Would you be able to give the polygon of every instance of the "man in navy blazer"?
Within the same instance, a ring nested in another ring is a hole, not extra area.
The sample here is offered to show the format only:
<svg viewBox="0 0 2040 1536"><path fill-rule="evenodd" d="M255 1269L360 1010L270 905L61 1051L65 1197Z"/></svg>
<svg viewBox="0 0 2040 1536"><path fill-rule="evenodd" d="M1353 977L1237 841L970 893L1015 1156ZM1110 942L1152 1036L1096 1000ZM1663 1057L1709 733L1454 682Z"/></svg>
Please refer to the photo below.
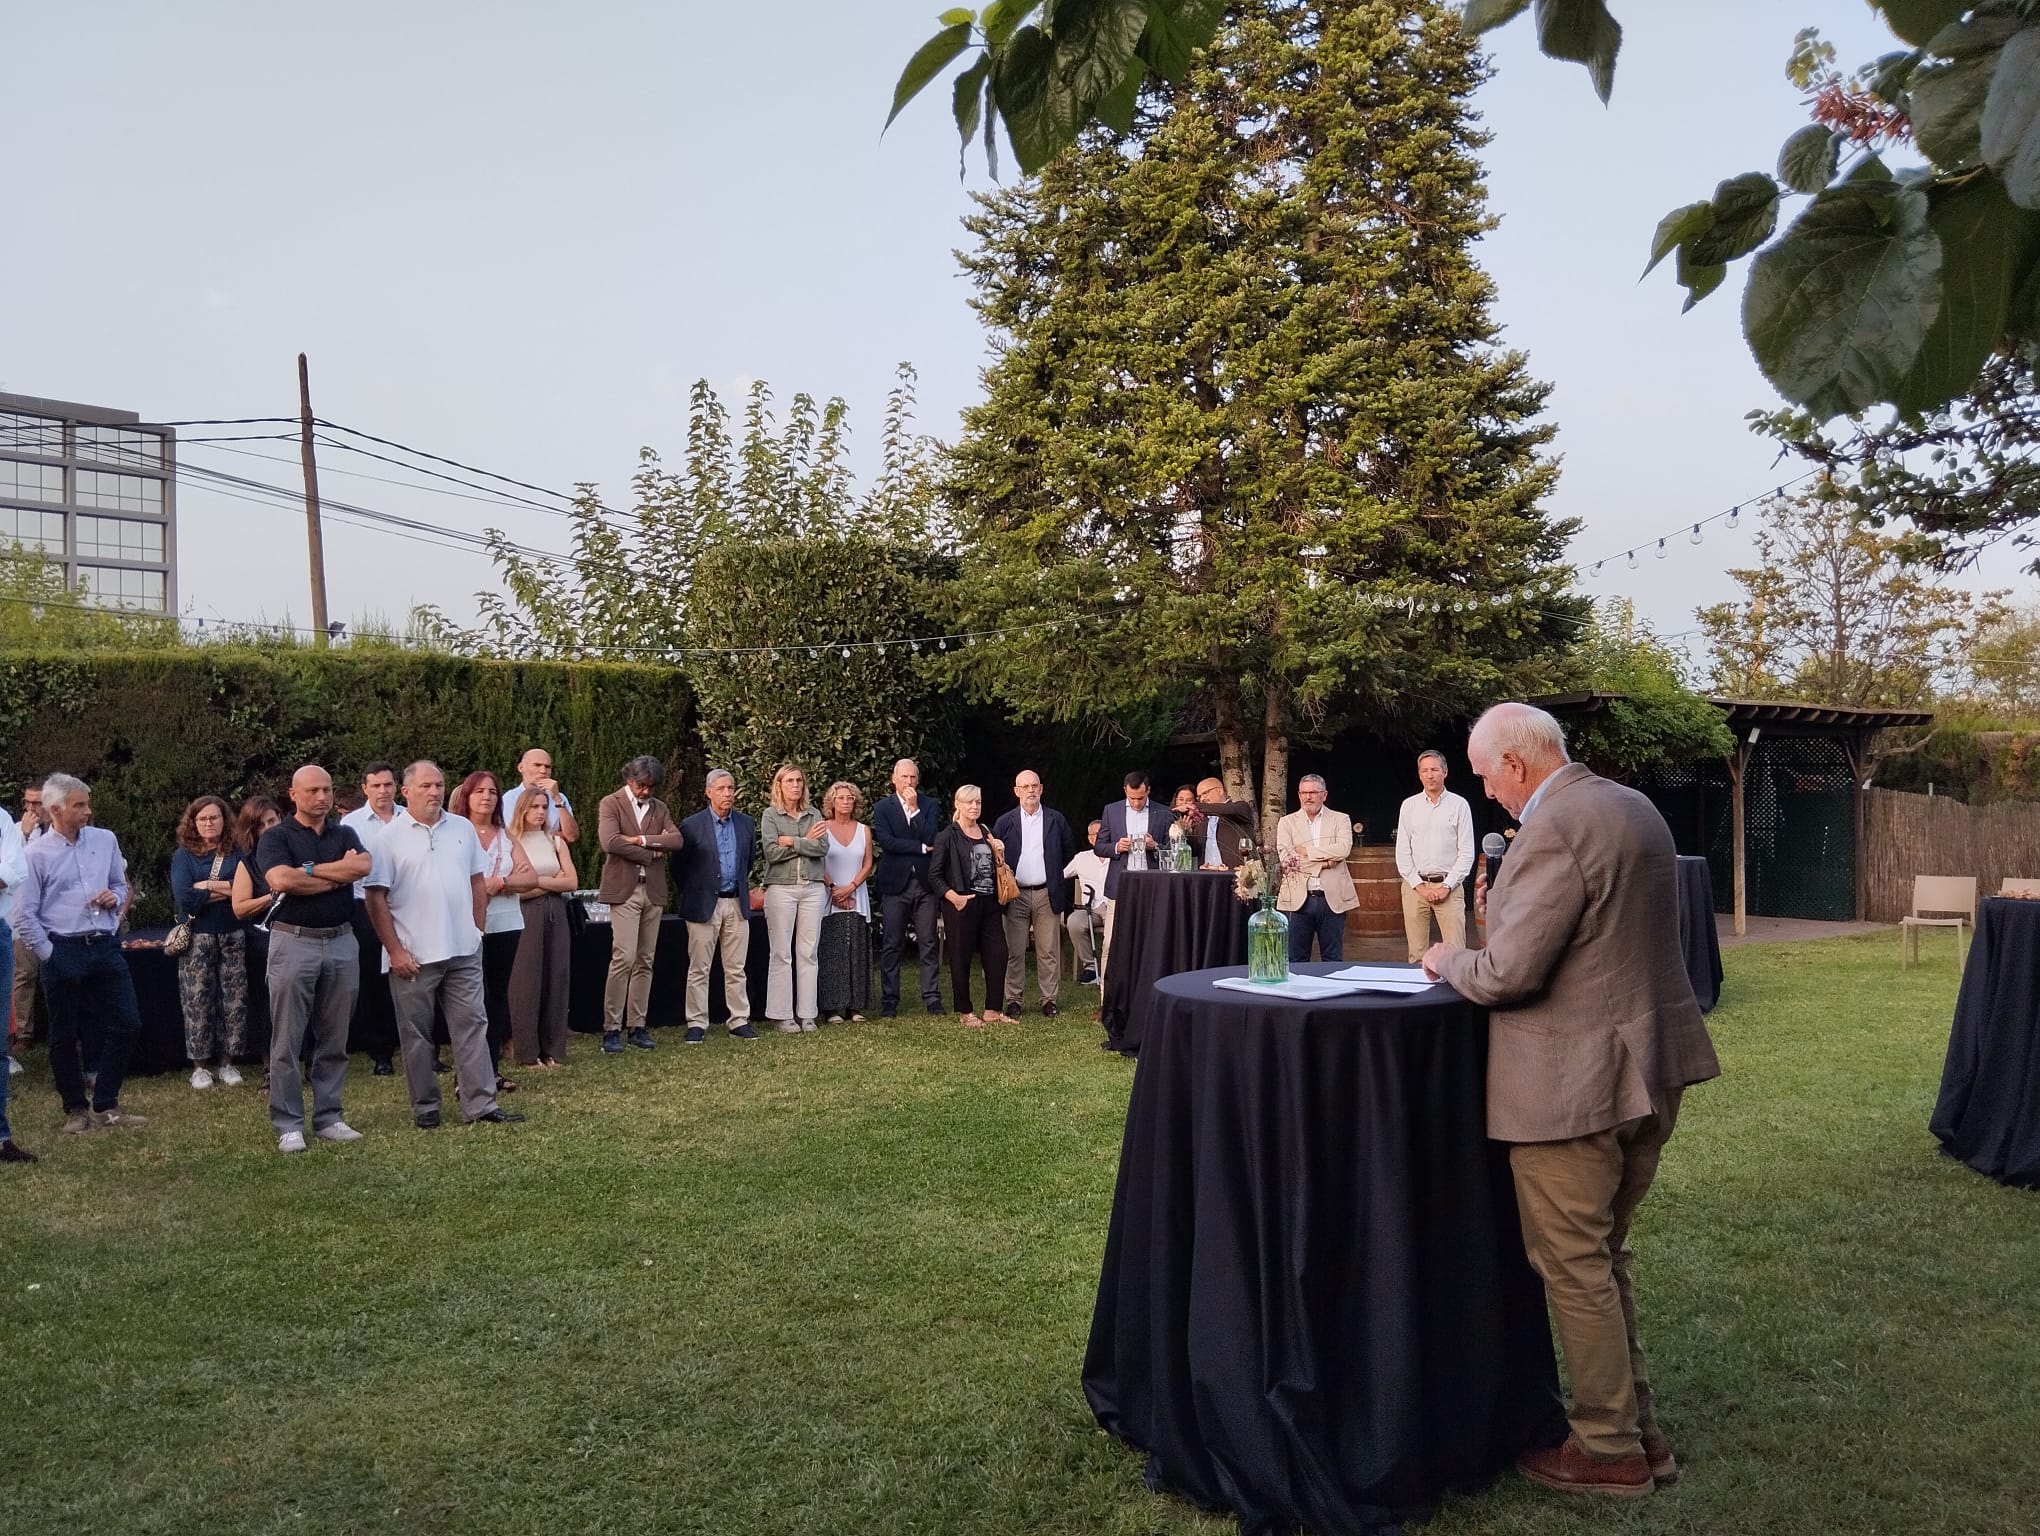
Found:
<svg viewBox="0 0 2040 1536"><path fill-rule="evenodd" d="M1104 953L1109 955L1119 886L1125 870L1155 870L1161 868L1161 852L1173 817L1168 809L1152 802L1149 779L1143 771L1133 770L1124 776L1125 799L1108 804L1102 812L1100 830L1092 851L1108 861L1104 892L1108 903L1105 920Z"/></svg>
<svg viewBox="0 0 2040 1536"><path fill-rule="evenodd" d="M913 926L920 960L920 988L924 1007L933 1014L942 1010L939 982L939 951L936 939L937 903L928 876L929 854L941 824L936 807L920 798L918 767L911 759L900 759L891 776L894 793L879 800L873 810L873 837L881 854L873 879L881 899L881 1016L896 1017L899 1008L901 955L906 928Z"/></svg>
<svg viewBox="0 0 2040 1536"><path fill-rule="evenodd" d="M722 959L729 1032L738 1039L758 1039L751 1025L746 970L750 936L750 871L758 850L754 818L734 809L736 785L730 772L716 768L708 773L704 789L708 805L681 823L683 842L673 859L680 890L678 908L688 933L688 970L686 994L686 1044L701 1044L705 1040L709 1018L708 993L710 968L718 951Z"/></svg>
<svg viewBox="0 0 2040 1536"><path fill-rule="evenodd" d="M1043 784L1037 773L1024 768L1016 777L1014 791L1017 804L998 819L992 834L1002 842L1019 888L1016 898L1002 909L1008 956L1004 986L1005 1014L1019 1015L1024 989L1026 955L1031 938L1044 1017L1056 1014L1060 975L1062 916L1070 907L1070 881L1061 873L1078 849L1066 817L1042 804Z"/></svg>

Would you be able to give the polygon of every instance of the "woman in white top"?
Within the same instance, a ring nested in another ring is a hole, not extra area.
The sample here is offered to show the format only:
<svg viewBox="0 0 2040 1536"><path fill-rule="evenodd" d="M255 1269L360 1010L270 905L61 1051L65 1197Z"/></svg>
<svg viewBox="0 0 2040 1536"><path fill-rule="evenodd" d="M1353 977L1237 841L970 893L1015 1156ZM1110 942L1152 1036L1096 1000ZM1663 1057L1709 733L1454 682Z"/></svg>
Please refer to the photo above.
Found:
<svg viewBox="0 0 2040 1536"><path fill-rule="evenodd" d="M479 769L466 777L447 803L449 811L470 821L489 863L483 878L488 900L485 916L483 944L484 991L488 1044L492 1065L498 1069L497 1092L515 1091L516 1084L500 1075L500 1053L511 1034L510 981L524 925L520 898L523 891L535 888L536 878L526 854L503 825L500 784L493 773Z"/></svg>
<svg viewBox="0 0 2040 1536"><path fill-rule="evenodd" d="M564 1055L567 1041L571 939L568 905L578 877L565 838L548 827L556 808L550 793L533 786L516 801L516 841L534 877L533 887L520 893L524 927L511 977L511 1026L514 1057L521 1065L558 1068Z"/></svg>
<svg viewBox="0 0 2040 1536"><path fill-rule="evenodd" d="M818 948L818 1002L829 1023L864 1022L864 1010L870 1006L871 976L869 879L874 865L870 829L860 822L861 793L853 784L839 781L830 785L822 800L826 882L830 904L821 926Z"/></svg>

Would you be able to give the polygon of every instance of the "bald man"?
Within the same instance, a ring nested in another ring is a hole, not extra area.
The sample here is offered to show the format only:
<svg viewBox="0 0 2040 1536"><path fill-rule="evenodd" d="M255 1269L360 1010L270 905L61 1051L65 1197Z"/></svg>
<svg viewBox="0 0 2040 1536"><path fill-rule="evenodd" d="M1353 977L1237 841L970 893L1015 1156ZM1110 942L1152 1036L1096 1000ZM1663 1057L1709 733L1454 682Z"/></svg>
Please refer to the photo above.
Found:
<svg viewBox="0 0 2040 1536"><path fill-rule="evenodd" d="M505 826L516 827L516 806L527 789L536 788L546 791L549 800L548 827L571 844L578 840L578 824L571 803L553 775L552 756L546 748L532 747L520 757L517 767L520 783L503 793L501 808Z"/></svg>
<svg viewBox="0 0 2040 1536"><path fill-rule="evenodd" d="M354 883L370 873L371 859L354 829L332 819L333 787L329 772L309 763L293 774L289 794L295 813L261 835L255 861L271 892L281 897L271 917L267 979L272 1023L269 1074L270 1117L282 1154L306 1150L304 1103L299 1063L307 1027L314 1031L312 1131L318 1139L339 1143L361 1139L341 1116L349 1021L359 987L360 953L353 933Z"/></svg>
<svg viewBox="0 0 2040 1536"><path fill-rule="evenodd" d="M1720 1072L1678 945L1679 925L1674 843L1660 812L1644 796L1569 761L1560 723L1542 710L1512 703L1495 706L1475 724L1467 751L1486 792L1522 825L1487 898L1488 934L1483 950L1442 942L1424 952L1423 967L1490 1012L1487 1088L1487 1135L1508 1145L1526 1252L1544 1284L1572 1387L1571 1433L1562 1446L1525 1453L1517 1464L1527 1478L1559 1491L1641 1497L1678 1473L1672 1447L1658 1425L1637 1328L1627 1235L1676 1123L1683 1090Z"/></svg>

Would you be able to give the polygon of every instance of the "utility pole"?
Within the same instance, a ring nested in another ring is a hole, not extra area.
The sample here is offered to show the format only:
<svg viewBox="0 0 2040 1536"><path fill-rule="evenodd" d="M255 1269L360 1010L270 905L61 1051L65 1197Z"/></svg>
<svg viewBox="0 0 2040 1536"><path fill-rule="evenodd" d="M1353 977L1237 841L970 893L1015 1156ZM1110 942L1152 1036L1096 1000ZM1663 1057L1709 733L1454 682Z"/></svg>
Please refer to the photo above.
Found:
<svg viewBox="0 0 2040 1536"><path fill-rule="evenodd" d="M301 447L305 487L314 645L324 649L329 643L323 544L313 436L313 419L309 390L307 357L301 352L297 358L301 401Z"/></svg>

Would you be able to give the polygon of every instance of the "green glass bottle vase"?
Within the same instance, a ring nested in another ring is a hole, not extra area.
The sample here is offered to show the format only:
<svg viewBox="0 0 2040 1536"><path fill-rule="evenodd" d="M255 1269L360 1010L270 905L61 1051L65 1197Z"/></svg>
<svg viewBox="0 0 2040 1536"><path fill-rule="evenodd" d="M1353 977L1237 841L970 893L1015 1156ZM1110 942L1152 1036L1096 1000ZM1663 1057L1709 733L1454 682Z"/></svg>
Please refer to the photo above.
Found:
<svg viewBox="0 0 2040 1536"><path fill-rule="evenodd" d="M1287 916L1277 909L1272 895L1263 898L1261 908L1248 918L1249 980L1258 983L1272 984L1286 981L1290 974L1288 924Z"/></svg>

